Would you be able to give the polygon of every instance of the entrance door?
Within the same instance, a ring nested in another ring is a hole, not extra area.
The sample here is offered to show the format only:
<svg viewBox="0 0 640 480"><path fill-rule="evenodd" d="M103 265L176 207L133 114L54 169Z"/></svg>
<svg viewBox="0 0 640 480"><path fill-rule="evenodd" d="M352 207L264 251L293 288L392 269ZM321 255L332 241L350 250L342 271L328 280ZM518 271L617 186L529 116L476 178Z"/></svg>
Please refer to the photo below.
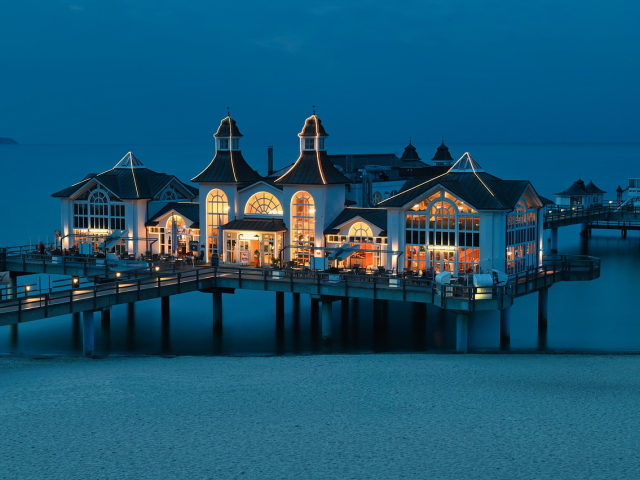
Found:
<svg viewBox="0 0 640 480"><path fill-rule="evenodd" d="M242 265L248 265L252 260L252 253L250 249L251 245L251 241L247 240L241 240L238 240L238 244L239 248L238 257L239 263Z"/></svg>
<svg viewBox="0 0 640 480"><path fill-rule="evenodd" d="M455 273L454 267L455 261L455 252L448 250L430 250L429 255L430 261L430 265L433 270L436 274L446 271L451 273Z"/></svg>

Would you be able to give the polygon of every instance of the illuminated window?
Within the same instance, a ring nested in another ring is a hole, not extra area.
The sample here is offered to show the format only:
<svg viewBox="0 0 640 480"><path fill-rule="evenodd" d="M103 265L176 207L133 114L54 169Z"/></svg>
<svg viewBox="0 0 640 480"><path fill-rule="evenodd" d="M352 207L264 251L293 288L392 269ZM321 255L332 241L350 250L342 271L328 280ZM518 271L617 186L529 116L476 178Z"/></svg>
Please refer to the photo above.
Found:
<svg viewBox="0 0 640 480"><path fill-rule="evenodd" d="M92 188L83 194L74 201L74 229L117 230L125 230L125 205L116 198L111 198L107 192L97 185Z"/></svg>
<svg viewBox="0 0 640 480"><path fill-rule="evenodd" d="M447 271L452 273L477 272L480 259L480 218L475 210L463 201L445 191L439 191L410 207L405 217L405 266L415 271L431 268L436 273Z"/></svg>
<svg viewBox="0 0 640 480"><path fill-rule="evenodd" d="M292 259L303 265L310 263L310 257L314 255L315 225L315 214L314 199L308 192L300 191L293 196L291 204L291 235Z"/></svg>
<svg viewBox="0 0 640 480"><path fill-rule="evenodd" d="M219 248L220 242L219 233L220 235L220 227L228 222L228 211L229 209L227 197L223 191L219 189L215 189L210 191L207 197L207 228L208 250L209 254L214 253L220 254Z"/></svg>
<svg viewBox="0 0 640 480"><path fill-rule="evenodd" d="M537 208L526 193L518 202L513 212L507 214L507 236L506 243L507 245L506 274L514 274L528 270L537 267L538 263L538 254L536 246L537 242Z"/></svg>
<svg viewBox="0 0 640 480"><path fill-rule="evenodd" d="M283 215L283 210L278 198L268 192L264 191L262 192L258 192L249 199L245 207L245 215L268 215L279 216Z"/></svg>

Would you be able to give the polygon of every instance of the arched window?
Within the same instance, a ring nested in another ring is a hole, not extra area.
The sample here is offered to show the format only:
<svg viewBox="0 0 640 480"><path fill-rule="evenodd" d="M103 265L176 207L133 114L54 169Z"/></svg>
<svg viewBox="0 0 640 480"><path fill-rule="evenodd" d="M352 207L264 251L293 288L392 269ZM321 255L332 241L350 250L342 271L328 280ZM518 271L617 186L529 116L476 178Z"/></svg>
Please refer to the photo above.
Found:
<svg viewBox="0 0 640 480"><path fill-rule="evenodd" d="M221 241L220 234L220 227L228 222L228 215L229 207L226 194L221 189L214 189L209 192L206 199L208 251L209 255L216 253L220 254Z"/></svg>
<svg viewBox="0 0 640 480"><path fill-rule="evenodd" d="M357 222L349 229L349 241L356 243L373 243L373 236L371 228L367 224L363 222Z"/></svg>
<svg viewBox="0 0 640 480"><path fill-rule="evenodd" d="M307 265L310 263L310 257L314 255L315 225L315 212L314 199L308 192L300 191L293 196L291 203L291 236L292 258L300 264Z"/></svg>
<svg viewBox="0 0 640 480"><path fill-rule="evenodd" d="M381 192L377 191L375 191L372 196L372 203L375 205L382 201L383 198Z"/></svg>
<svg viewBox="0 0 640 480"><path fill-rule="evenodd" d="M174 189L173 188L169 188L164 191L162 195L161 200L166 201L172 201L177 199L177 195Z"/></svg>
<svg viewBox="0 0 640 480"><path fill-rule="evenodd" d="M90 228L95 229L109 229L109 200L106 194L100 190L96 190L89 196L89 206Z"/></svg>
<svg viewBox="0 0 640 480"><path fill-rule="evenodd" d="M410 207L406 215L406 246L405 257L406 267L415 271L431 268L436 273L447 271L452 273L477 272L480 259L480 218L475 210L464 202L445 191L439 191Z"/></svg>
<svg viewBox="0 0 640 480"><path fill-rule="evenodd" d="M262 191L255 194L249 199L245 207L245 215L268 215L279 216L283 215L283 209L277 197L266 191Z"/></svg>

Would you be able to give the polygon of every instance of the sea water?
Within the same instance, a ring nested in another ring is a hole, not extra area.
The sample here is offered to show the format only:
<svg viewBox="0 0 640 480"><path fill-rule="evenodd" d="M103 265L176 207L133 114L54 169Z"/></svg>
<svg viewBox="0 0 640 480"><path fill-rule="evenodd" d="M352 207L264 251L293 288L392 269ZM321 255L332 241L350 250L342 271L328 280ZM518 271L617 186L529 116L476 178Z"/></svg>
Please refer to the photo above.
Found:
<svg viewBox="0 0 640 480"><path fill-rule="evenodd" d="M452 317L441 319L437 308L428 307L426 329L421 327L410 304L389 302L389 320L385 325L375 321L372 301L350 302L350 317L345 323L341 319L341 301L333 304L333 344L329 347L322 345L313 326L309 297L302 295L300 312L294 312L288 294L284 334L276 335L274 294L270 292L237 291L234 295L224 295L224 325L222 337L215 336L212 327L212 302L210 294L192 293L171 297L170 318L162 319L159 299L114 307L108 329L96 313L96 350L98 354L255 355L396 351L448 351L454 347L455 327ZM214 154L212 143L189 145L32 145L0 146L2 220L0 246L35 245L40 241L51 241L60 221L59 201L50 195L83 179L88 174L109 170L130 149L151 170L173 174L186 183L206 167ZM601 279L590 282L562 282L550 288L548 347L550 351L594 352L640 352L640 308L637 300L640 269L640 233L631 231L626 239L618 233L594 230L591 239L579 237L579 226L560 228L559 254L588 254L602 259ZM615 200L615 188L640 174L640 144L459 144L449 144L454 159L468 151L487 172L501 178L530 180L540 195L553 199L553 194L568 188L576 179L591 180L607 193L605 199ZM0 327L0 353L33 354L80 354L82 350L80 320L69 315L20 325L16 328ZM537 294L516 299L511 316L511 348L515 351L529 351L537 348ZM491 351L499 348L499 321L497 313L475 313L469 325L470 350ZM329 153L402 153L402 146L372 143L329 146ZM245 157L256 171L266 174L266 145L242 149ZM296 161L296 144L274 145L276 169ZM438 145L415 144L421 157L428 162Z"/></svg>

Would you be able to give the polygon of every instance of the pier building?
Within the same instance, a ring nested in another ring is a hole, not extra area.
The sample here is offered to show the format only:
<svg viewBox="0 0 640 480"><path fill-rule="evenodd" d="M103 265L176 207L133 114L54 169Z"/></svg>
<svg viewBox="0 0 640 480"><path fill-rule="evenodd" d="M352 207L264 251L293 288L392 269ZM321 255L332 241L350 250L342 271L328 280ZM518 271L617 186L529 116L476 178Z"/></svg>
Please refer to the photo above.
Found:
<svg viewBox="0 0 640 480"><path fill-rule="evenodd" d="M169 309L169 296L196 290L212 294L214 331L222 329L222 296L237 289L274 291L276 301L276 328L282 330L285 292L293 295L294 304L302 293L310 295L316 306L322 302L322 338L331 341L331 303L355 297L377 301L383 313L389 300L431 304L455 314L457 351L467 351L467 325L473 311L500 311L500 345L509 348L510 307L518 296L538 293L538 337L542 349L546 344L548 290L555 282L592 280L600 276L600 260L591 257L543 256L543 229L567 220L565 216L549 220L548 203L527 180L503 180L487 172L468 152L454 161L443 141L430 164L423 162L410 140L397 164L369 164L370 159L344 158L344 167L335 164L327 152L328 134L316 113L306 119L299 135L299 157L281 171L274 171L270 162L268 175L263 177L245 160L241 148L243 137L234 118L225 117L214 135L216 152L210 163L192 179L197 189L170 175L150 171L130 152L108 172L88 175L80 182L53 195L61 199L62 233L59 240L64 248L77 245L90 252L146 254L145 261L117 267L87 256L55 257L12 248L0 250L0 269L11 272L0 307L0 324L8 325L69 313L85 312L84 339L87 354L93 351L93 312L101 310L107 319L110 306L161 297L163 310ZM55 273L70 276L64 288L34 290L31 285L18 286L17 277L30 273ZM184 257L200 253L207 264L184 269Z"/></svg>
<svg viewBox="0 0 640 480"><path fill-rule="evenodd" d="M316 114L306 119L299 136L300 152L298 159L288 167L263 178L244 159L240 146L242 135L235 121L230 116L223 119L215 135L216 155L209 165L192 180L199 183L200 223L206 232L207 260L214 252L226 264L266 266L278 260L306 268L325 264L314 259L328 258L330 266L409 271L416 273L489 273L495 270L513 274L542 265L542 208L545 202L527 180L502 180L488 173L467 153L455 162L443 142L434 156L437 166L423 163L411 141L400 160L388 154L376 159L379 163L398 161L396 165L368 165L358 156L340 156L337 167L327 153L327 132ZM332 255L341 248L349 255ZM380 189L388 194L383 199Z"/></svg>
<svg viewBox="0 0 640 480"><path fill-rule="evenodd" d="M148 169L132 152L128 152L112 169L97 174L89 173L83 180L51 195L61 200L61 229L57 244L62 249L78 248L83 253L111 251L121 255L127 253L137 255L153 249L157 252L176 252L185 253L190 241L199 239L199 232L181 216L182 208L176 210L175 202L197 202L198 192L193 186L180 181L177 177ZM146 227L147 220L158 221L155 227ZM167 218L158 216L165 212L174 212ZM166 210L171 203L175 208ZM159 226L162 219L166 220L163 225Z"/></svg>

